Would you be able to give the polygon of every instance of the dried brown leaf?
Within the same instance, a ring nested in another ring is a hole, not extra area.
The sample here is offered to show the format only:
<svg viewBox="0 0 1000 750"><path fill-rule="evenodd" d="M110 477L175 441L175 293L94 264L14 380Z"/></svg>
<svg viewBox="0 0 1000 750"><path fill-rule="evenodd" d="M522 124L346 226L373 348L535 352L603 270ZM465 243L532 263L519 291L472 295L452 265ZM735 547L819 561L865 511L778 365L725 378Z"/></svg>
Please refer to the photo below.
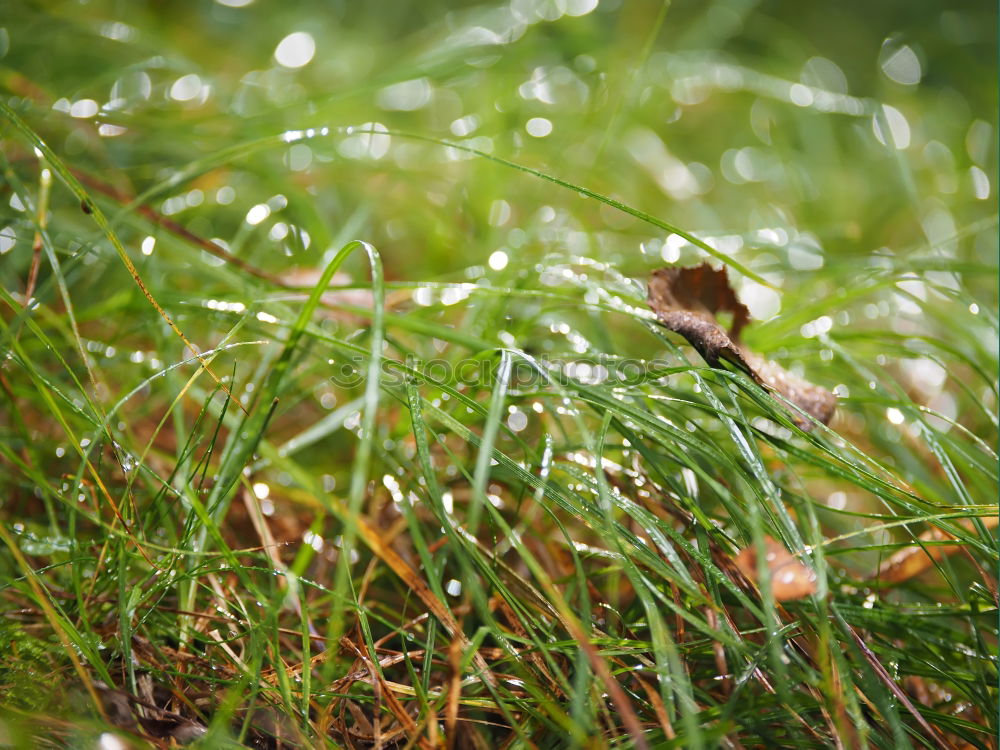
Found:
<svg viewBox="0 0 1000 750"><path fill-rule="evenodd" d="M933 527L919 536L919 541L925 543L905 547L894 554L880 566L875 576L882 584L897 585L923 573L940 560L961 551L963 548L953 535L937 527ZM996 528L1000 520L997 516L983 516L980 521L986 529ZM963 527L970 531L974 529L973 523L969 518L960 522Z"/></svg>
<svg viewBox="0 0 1000 750"><path fill-rule="evenodd" d="M728 283L725 269L716 270L706 263L696 267L667 267L653 272L648 285L648 304L666 327L686 338L711 367L718 367L721 358L727 358L750 370L736 341L742 328L749 322L749 310L737 298ZM716 315L721 312L733 313L733 323L728 334L719 323Z"/></svg>
<svg viewBox="0 0 1000 750"><path fill-rule="evenodd" d="M771 389L812 417L825 424L832 418L836 405L836 398L832 393L789 372L776 363L765 359L747 350L739 340L740 331L751 321L748 308L740 302L729 284L725 267L715 270L707 262L695 267L667 267L653 272L648 285L648 304L663 325L686 339L711 367L721 367L721 360L727 360L748 374L759 384ZM719 313L732 314L732 323L728 333L719 322ZM807 421L794 414L795 422L805 429L810 425Z"/></svg>
<svg viewBox="0 0 1000 750"><path fill-rule="evenodd" d="M788 551L783 545L768 535L764 540L766 549L765 563L770 573L772 593L776 601L785 601L803 598L816 592L816 574ZM758 580L757 548L752 545L738 552L735 561L736 567L749 579L757 584Z"/></svg>

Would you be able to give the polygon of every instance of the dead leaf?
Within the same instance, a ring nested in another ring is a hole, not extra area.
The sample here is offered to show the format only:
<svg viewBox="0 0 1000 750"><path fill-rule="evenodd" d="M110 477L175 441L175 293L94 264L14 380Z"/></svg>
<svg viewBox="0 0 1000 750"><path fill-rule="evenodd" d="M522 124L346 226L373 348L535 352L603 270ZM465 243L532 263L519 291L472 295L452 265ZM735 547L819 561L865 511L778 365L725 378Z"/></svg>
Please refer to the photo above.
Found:
<svg viewBox="0 0 1000 750"><path fill-rule="evenodd" d="M130 731L135 731L137 724L127 694L120 691L100 681L95 680L93 684L99 696L107 720L114 726Z"/></svg>
<svg viewBox="0 0 1000 750"><path fill-rule="evenodd" d="M836 407L836 398L832 393L789 372L776 363L765 359L747 350L739 340L740 331L751 321L748 308L740 302L729 284L725 267L715 270L707 262L695 267L667 267L653 272L648 285L648 304L664 326L681 335L693 346L711 367L720 368L722 359L728 361L749 375L759 384L772 390L820 422L827 424L832 417ZM732 315L732 322L728 333L720 323L719 315L723 313ZM793 412L793 418L800 427L807 429L810 423Z"/></svg>
<svg viewBox="0 0 1000 750"><path fill-rule="evenodd" d="M351 306L370 309L373 303L373 297L370 290L362 288L355 289L338 287L346 287L352 283L352 277L343 271L337 271L327 285L333 289L323 292L321 299L323 314L333 318L350 318L350 315L338 310L340 306ZM322 275L323 268L294 268L280 275L280 279L283 285L309 291L316 286Z"/></svg>
<svg viewBox="0 0 1000 750"><path fill-rule="evenodd" d="M94 682L109 722L115 726L134 733L141 727L147 736L168 741L173 740L180 744L189 744L207 733L207 727L196 721L176 713L159 708L154 701L152 680L146 672L139 675L142 685L141 692L146 693L145 697L131 696L125 692L99 681Z"/></svg>
<svg viewBox="0 0 1000 750"><path fill-rule="evenodd" d="M765 562L770 573L772 594L777 602L803 598L814 593L816 589L816 574L796 557L791 554L783 545L771 537L767 535L764 539L767 552ZM757 549L754 544L738 552L734 562L742 574L754 583L758 583Z"/></svg>
<svg viewBox="0 0 1000 750"><path fill-rule="evenodd" d="M898 585L924 572L941 559L961 551L963 546L953 535L937 527L933 527L919 536L919 540L922 544L909 546L899 550L883 563L872 578L878 579L880 583L887 585ZM1000 519L996 516L983 516L980 521L986 529L996 528ZM959 522L965 529L971 532L975 528L971 519L965 519Z"/></svg>

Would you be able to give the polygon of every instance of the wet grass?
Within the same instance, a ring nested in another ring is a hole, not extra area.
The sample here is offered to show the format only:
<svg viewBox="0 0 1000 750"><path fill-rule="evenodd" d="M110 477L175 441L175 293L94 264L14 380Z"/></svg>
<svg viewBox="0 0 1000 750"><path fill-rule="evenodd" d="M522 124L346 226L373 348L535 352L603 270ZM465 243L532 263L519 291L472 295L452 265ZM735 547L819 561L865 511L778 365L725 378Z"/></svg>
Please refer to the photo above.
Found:
<svg viewBox="0 0 1000 750"><path fill-rule="evenodd" d="M830 14L789 4L515 3L509 6L266 6L260 0L241 9L210 2L9 4L0 23L0 393L0 742L20 746L199 743L206 747L995 747L997 687L997 268L995 8L907 9L848 5ZM756 320L743 334L748 346L840 396L834 421L803 431L789 409L742 373L708 368L684 342L655 323L645 303L645 281L655 268L707 261L723 266ZM772 538L815 574L814 594L787 599L765 557L749 572L737 562Z"/></svg>

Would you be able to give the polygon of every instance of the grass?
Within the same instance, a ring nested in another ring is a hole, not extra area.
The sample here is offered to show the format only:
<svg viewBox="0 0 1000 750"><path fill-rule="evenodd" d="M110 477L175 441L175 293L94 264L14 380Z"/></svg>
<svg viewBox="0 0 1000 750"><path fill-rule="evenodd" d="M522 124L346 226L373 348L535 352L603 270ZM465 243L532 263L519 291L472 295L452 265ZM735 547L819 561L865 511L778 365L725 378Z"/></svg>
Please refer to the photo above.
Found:
<svg viewBox="0 0 1000 750"><path fill-rule="evenodd" d="M802 8L786 3L555 3L382 5L92 3L9 3L0 24L0 391L0 744L15 746L381 747L997 747L997 392L996 9L979 6ZM743 334L748 346L839 394L835 420L803 432L787 409L741 373L707 368L683 341L651 321L643 283L656 267L722 263L756 320ZM763 549L770 536L816 574L815 594L790 601L776 596L765 558L748 578L735 565L740 550ZM286 55L278 43L294 32L310 33L316 52L298 69Z"/></svg>

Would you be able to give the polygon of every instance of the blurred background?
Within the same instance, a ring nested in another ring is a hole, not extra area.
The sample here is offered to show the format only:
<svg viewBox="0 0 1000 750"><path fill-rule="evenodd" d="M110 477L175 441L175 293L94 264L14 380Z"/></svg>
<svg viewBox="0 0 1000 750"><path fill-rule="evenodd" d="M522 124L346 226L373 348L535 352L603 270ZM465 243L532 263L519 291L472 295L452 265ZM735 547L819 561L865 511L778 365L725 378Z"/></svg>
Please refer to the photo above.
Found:
<svg viewBox="0 0 1000 750"><path fill-rule="evenodd" d="M157 188L154 207L204 237L218 237L263 269L309 266L341 232L363 236L382 248L391 278L457 273L505 247L522 265L565 243L637 272L664 251L641 223L462 153L398 136L335 136L254 151L251 141L287 130L365 125L450 140L532 166L613 197L690 230L725 238L726 248L765 273L770 265L799 271L915 252L993 262L997 243L995 226L980 226L996 209L996 6L987 2L845 2L834 6L737 0L662 3L583 0L513 0L509 3L279 2L237 0L156 2L6 2L0 44L0 71L14 106L74 165L128 193ZM230 148L232 157L174 189L164 187L183 167ZM270 206L266 216L250 213L257 204Z"/></svg>

